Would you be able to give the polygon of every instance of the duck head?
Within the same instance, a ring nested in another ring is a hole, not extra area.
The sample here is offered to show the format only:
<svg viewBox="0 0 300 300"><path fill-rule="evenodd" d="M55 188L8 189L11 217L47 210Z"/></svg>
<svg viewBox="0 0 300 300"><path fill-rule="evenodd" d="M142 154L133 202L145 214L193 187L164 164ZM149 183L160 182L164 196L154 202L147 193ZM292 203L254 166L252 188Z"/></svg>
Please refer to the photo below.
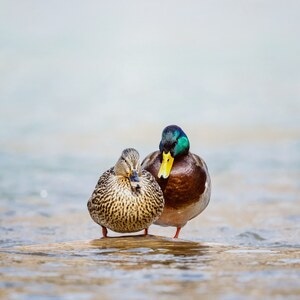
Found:
<svg viewBox="0 0 300 300"><path fill-rule="evenodd" d="M141 165L139 161L139 153L133 148L126 148L122 153L114 168L114 171L117 176L120 176L128 178L130 182L130 184L133 190L136 190L140 188Z"/></svg>
<svg viewBox="0 0 300 300"><path fill-rule="evenodd" d="M159 145L159 149L162 155L162 162L158 174L158 178L163 178L165 179L169 177L173 164L174 160L177 157L187 154L189 151L190 144L187 136L182 129L178 126L174 125L170 125L165 128L162 133L162 137Z"/></svg>

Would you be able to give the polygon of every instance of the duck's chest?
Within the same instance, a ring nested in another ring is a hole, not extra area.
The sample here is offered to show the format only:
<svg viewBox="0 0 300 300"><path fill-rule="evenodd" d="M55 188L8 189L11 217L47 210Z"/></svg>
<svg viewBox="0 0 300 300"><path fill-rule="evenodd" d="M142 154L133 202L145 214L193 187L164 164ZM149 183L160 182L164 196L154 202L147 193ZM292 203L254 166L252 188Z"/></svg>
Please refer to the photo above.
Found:
<svg viewBox="0 0 300 300"><path fill-rule="evenodd" d="M164 194L165 202L169 205L175 207L182 206L198 201L205 190L206 174L205 170L199 166L195 164L188 162L183 163L178 163L174 165L168 178L166 179L162 179L156 178Z"/></svg>

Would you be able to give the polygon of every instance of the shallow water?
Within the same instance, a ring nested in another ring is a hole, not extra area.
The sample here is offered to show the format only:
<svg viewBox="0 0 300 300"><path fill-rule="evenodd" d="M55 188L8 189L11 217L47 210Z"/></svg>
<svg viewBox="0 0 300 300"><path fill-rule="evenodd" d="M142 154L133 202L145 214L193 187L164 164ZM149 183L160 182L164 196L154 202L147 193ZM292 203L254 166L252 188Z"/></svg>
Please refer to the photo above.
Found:
<svg viewBox="0 0 300 300"><path fill-rule="evenodd" d="M296 1L245 1L229 1L192 1L188 4L171 1L106 2L90 1L91 6L65 1L66 5L41 2L18 3L2 1L0 15L0 185L0 299L170 299L298 299L300 295L300 117L299 85L300 55L300 4ZM202 156L207 163L212 179L212 200L202 214L190 222L182 229L179 240L172 239L175 229L150 226L149 236L125 236L109 231L109 239L100 239L100 227L91 220L86 208L86 203L101 173L113 165L125 147L135 147L143 157L158 148L162 127L174 123L182 126L191 140L191 151Z"/></svg>
<svg viewBox="0 0 300 300"><path fill-rule="evenodd" d="M84 241L36 246L19 247L11 251L1 253L2 261L6 261L5 273L2 279L2 286L7 288L3 296L10 296L16 293L21 297L49 297L59 295L64 297L89 298L99 294L105 299L120 297L152 299L155 295L165 298L172 296L179 298L185 295L192 298L201 296L212 297L220 297L224 296L248 298L255 296L297 295L299 291L297 267L300 262L296 251L291 249L272 250L268 249L234 248L230 246L221 245L169 240L159 237L143 237L139 236L104 240ZM243 294L248 290L247 297ZM282 284L278 287L279 280Z"/></svg>
<svg viewBox="0 0 300 300"><path fill-rule="evenodd" d="M134 299L152 299L157 296L163 299L167 299L171 297L178 299L185 297L192 298L240 298L244 299L286 296L297 296L299 292L299 268L300 264L299 251L291 248L269 249L264 248L238 247L219 244L190 242L182 240L176 240L155 236L135 236L133 237L121 237L87 241L81 241L33 246L23 246L1 251L1 269L3 273L1 285L3 298L22 299L59 297L65 299L96 299L97 295L101 295L101 299L123 298Z"/></svg>

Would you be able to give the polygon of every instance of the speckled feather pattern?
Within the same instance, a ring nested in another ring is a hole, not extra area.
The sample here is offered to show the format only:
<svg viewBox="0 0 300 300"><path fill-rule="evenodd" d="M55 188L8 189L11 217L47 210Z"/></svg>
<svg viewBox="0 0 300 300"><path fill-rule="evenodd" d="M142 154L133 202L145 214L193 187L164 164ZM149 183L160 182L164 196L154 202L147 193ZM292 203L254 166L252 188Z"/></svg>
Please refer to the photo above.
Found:
<svg viewBox="0 0 300 300"><path fill-rule="evenodd" d="M163 211L164 203L163 194L160 187L151 174L145 170L141 170L139 189L132 189L128 178L115 175L114 167L105 172L100 178L91 197L88 202L88 209L91 216L95 222L116 232L124 233L135 232L148 228L153 222L157 220Z"/></svg>

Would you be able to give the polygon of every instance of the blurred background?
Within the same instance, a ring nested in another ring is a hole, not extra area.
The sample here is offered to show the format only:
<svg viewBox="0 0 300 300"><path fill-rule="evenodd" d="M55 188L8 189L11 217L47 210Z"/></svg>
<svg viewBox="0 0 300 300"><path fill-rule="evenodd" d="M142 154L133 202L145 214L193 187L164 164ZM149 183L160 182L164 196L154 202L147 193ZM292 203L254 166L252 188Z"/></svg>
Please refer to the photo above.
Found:
<svg viewBox="0 0 300 300"><path fill-rule="evenodd" d="M136 147L142 158L158 148L162 129L169 124L180 125L191 139L191 151L205 158L211 173L213 190L211 204L202 215L190 222L182 232L182 236L189 239L247 244L261 243L295 245L299 231L300 143L300 1L237 1L85 1L0 1L0 188L1 238L2 246L99 237L99 228L88 216L86 203L100 175L115 163L124 147ZM165 229L154 227L153 232L166 234Z"/></svg>

